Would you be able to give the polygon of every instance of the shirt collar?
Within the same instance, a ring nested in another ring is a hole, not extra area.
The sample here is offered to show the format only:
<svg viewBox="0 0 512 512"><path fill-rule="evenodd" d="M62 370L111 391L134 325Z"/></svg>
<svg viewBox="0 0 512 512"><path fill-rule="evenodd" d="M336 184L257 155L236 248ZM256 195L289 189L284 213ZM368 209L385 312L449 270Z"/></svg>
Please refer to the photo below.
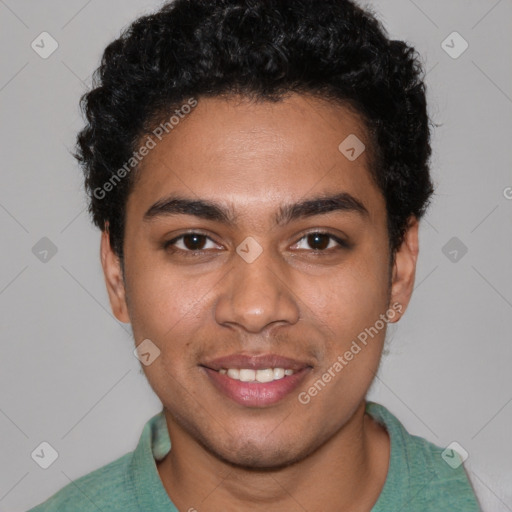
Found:
<svg viewBox="0 0 512 512"><path fill-rule="evenodd" d="M128 477L137 497L140 509L155 512L178 512L168 495L161 480L155 462L163 459L169 452L171 448L171 444L163 409L146 423L130 463ZM407 503L410 499L407 489L409 488L408 482L410 474L409 467L404 472L403 463L403 455L407 450L405 437L407 433L398 419L383 406L375 402L367 401L366 410L377 422L385 427L389 434L390 440L390 459L388 471L384 486L372 510L383 510L398 503Z"/></svg>
<svg viewBox="0 0 512 512"><path fill-rule="evenodd" d="M128 478L137 498L139 509L144 511L161 512L178 512L167 493L160 478L156 464L156 460L162 460L170 450L171 444L163 409L148 421L145 425L138 444L133 453L128 472Z"/></svg>

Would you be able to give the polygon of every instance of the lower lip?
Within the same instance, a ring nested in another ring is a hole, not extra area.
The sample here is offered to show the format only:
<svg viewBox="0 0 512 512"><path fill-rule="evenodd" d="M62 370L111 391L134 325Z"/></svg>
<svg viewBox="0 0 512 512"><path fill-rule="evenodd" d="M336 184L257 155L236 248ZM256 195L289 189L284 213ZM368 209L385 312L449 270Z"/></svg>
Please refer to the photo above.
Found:
<svg viewBox="0 0 512 512"><path fill-rule="evenodd" d="M238 404L249 407L263 407L273 405L280 401L295 390L305 378L310 368L305 368L293 374L274 381L265 383L253 382L244 382L236 380L209 368L203 367L215 387Z"/></svg>

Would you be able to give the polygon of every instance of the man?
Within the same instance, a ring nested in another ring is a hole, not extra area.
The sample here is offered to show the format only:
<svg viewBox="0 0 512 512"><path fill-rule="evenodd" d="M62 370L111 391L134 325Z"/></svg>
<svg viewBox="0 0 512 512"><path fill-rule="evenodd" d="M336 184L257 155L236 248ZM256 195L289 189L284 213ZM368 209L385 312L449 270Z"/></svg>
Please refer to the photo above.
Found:
<svg viewBox="0 0 512 512"><path fill-rule="evenodd" d="M401 41L390 41L378 21L348 0L178 0L139 20L106 48L93 90L82 99L88 123L79 135L77 157L83 166L93 220L102 231L101 258L112 309L118 320L130 323L146 376L163 405L163 411L148 421L136 450L70 484L33 511L304 511L476 511L480 509L462 465L452 468L440 457L443 449L409 433L385 407L365 399L380 362L387 324L400 320L411 298L418 254L418 223L434 190L429 176L430 134L421 68L414 50Z"/></svg>

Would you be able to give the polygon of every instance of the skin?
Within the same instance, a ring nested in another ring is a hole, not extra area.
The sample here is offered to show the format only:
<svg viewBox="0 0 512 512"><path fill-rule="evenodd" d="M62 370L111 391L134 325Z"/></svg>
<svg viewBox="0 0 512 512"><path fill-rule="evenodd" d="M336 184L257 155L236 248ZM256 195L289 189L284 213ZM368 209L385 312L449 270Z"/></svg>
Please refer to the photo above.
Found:
<svg viewBox="0 0 512 512"><path fill-rule="evenodd" d="M147 155L127 204L125 240L125 275L104 231L101 242L101 258L112 309L118 320L132 324L136 344L149 337L162 352L151 365L143 367L149 382L163 404L173 449L157 468L170 498L180 510L217 511L369 511L377 500L387 476L390 448L388 432L365 413L365 397L378 368L385 336L385 327L307 404L300 403L296 394L309 389L365 329L373 325L395 303L402 305L390 321L398 321L408 304L413 289L418 249L418 221L412 216L403 244L396 253L391 276L385 200L368 173L367 152L350 162L337 147L351 133L369 144L363 124L352 110L312 97L294 94L279 103L254 103L238 98L200 98L197 107ZM308 362L312 367L300 389L270 407L247 407L237 404L215 389L199 363L233 353L254 354L274 353ZM277 226L272 221L281 205L336 192L348 192L367 207L367 217L347 210L322 213ZM237 215L234 225L183 214L143 221L144 212L171 193L220 203ZM236 247L250 235L264 251L250 264L237 254ZM328 238L308 243L307 233L326 232L350 241L349 250ZM207 236L194 244L180 239L174 249L162 245L190 230ZM187 258L184 250L204 249Z"/></svg>

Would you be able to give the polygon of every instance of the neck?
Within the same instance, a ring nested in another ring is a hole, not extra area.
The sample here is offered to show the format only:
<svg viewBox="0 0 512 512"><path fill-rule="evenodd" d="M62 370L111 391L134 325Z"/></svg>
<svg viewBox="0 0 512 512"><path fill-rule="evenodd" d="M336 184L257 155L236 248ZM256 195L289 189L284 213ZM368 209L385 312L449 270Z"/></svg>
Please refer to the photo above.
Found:
<svg viewBox="0 0 512 512"><path fill-rule="evenodd" d="M348 422L317 450L299 462L279 469L257 470L235 466L221 460L204 448L179 426L166 411L166 419L171 438L172 449L164 460L157 464L160 477L169 496L179 510L215 511L219 510L280 512L306 510L369 512L377 500L386 478L389 460L389 439L386 430L365 413L364 399Z"/></svg>

